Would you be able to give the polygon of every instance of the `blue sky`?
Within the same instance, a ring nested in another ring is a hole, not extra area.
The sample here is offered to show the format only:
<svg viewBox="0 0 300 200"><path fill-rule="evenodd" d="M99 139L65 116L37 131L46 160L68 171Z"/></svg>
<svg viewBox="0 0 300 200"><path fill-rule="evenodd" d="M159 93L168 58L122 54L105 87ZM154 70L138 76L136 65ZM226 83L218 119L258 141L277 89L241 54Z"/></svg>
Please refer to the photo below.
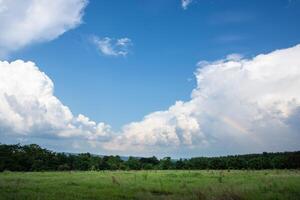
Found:
<svg viewBox="0 0 300 200"><path fill-rule="evenodd" d="M222 58L231 53L239 53L247 57L296 44L300 41L300 1L194 1L186 11L182 9L180 1L170 0L156 0L152 1L140 0L124 1L112 0L110 1L90 1L85 11L83 19L84 23L77 28L66 33L53 41L32 46L11 55L10 59L20 58L38 63L40 68L55 82L55 94L76 113L82 113L97 121L104 121L111 124L116 129L129 122L139 120L148 113L158 110L163 110L176 101L189 99L191 91L195 86L195 80L193 74L196 69L196 63L201 60L214 60ZM112 57L101 55L90 41L92 35L115 38L127 37L132 40L133 45L130 49L130 53L125 57Z"/></svg>
<svg viewBox="0 0 300 200"><path fill-rule="evenodd" d="M1 60L7 60L11 62L18 59L34 62L54 83L54 95L76 115L82 114L97 122L104 122L112 127L112 131L121 133L123 126L132 122L143 120L144 116L156 111L167 110L177 101L188 102L191 98L191 92L196 88L200 87L195 76L199 67L198 62L203 60L212 61L223 59L230 54L238 54L248 59L255 57L256 55L294 46L300 42L300 0L254 0L250 1L220 0L194 0L184 9L180 0L130 0L126 1L112 0L106 1L90 0L83 11L81 22L50 39L43 42L43 38L5 54ZM114 42L121 38L129 38L130 42L126 49L126 55L104 55L92 39L102 40L106 37ZM189 150L182 148L182 156L189 155ZM219 154L230 152L243 152L247 151L227 151L217 150ZM124 154L133 152L124 150ZM48 141L43 144L51 146Z"/></svg>

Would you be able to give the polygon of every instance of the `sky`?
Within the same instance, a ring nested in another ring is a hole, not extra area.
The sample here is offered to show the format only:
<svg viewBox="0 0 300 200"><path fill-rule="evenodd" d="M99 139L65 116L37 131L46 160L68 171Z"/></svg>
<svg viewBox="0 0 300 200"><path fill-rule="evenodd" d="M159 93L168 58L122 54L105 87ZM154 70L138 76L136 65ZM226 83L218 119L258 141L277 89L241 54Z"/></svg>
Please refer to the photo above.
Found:
<svg viewBox="0 0 300 200"><path fill-rule="evenodd" d="M0 0L0 143L35 143L55 151L78 152L90 152L100 154L117 154L121 155L189 157L252 153L267 151L292 151L300 149L300 58L300 0L292 0L237 1L231 0L125 0L102 0Z"/></svg>

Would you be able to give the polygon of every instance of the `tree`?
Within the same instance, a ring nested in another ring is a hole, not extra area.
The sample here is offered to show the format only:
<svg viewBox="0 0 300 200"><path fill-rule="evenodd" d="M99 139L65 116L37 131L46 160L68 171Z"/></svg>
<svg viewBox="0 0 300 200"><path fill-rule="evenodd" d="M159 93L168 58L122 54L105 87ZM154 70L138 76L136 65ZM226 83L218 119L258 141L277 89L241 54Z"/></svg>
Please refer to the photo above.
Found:
<svg viewBox="0 0 300 200"><path fill-rule="evenodd" d="M160 165L160 169L166 170L167 169L172 169L173 168L173 164L170 157L166 157L162 159L161 158L159 165Z"/></svg>
<svg viewBox="0 0 300 200"><path fill-rule="evenodd" d="M126 163L127 168L130 170L140 170L141 168L141 164L140 162L137 158L131 157L130 156Z"/></svg>
<svg viewBox="0 0 300 200"><path fill-rule="evenodd" d="M228 169L273 169L300 169L300 151L295 152L273 153L254 154L218 157L199 157L188 159L173 161L170 157L166 157L160 160L155 157L139 158L130 157L127 161L122 160L120 156L106 156L102 157L88 153L76 154L56 153L42 148L35 144L21 146L20 144L10 145L0 144L0 171L8 170L13 171L39 171L62 170L123 170L127 169L132 170L138 170L143 169L147 170L156 169Z"/></svg>

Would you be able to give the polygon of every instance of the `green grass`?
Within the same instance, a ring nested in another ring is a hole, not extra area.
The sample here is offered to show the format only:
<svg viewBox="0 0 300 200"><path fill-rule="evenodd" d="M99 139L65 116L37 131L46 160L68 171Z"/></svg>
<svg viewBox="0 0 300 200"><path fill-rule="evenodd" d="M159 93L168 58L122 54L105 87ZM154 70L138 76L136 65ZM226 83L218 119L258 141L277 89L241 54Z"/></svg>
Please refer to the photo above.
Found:
<svg viewBox="0 0 300 200"><path fill-rule="evenodd" d="M28 199L32 200L37 199L45 200L52 199L61 199L65 200L72 199L103 199L107 200L114 199L174 199L183 200L187 199L204 200L240 200L244 199L259 200L300 200L300 170L280 170L246 171L181 171L169 170L167 171L126 171L82 172L30 172L26 173L18 172L8 172L0 173L0 199Z"/></svg>

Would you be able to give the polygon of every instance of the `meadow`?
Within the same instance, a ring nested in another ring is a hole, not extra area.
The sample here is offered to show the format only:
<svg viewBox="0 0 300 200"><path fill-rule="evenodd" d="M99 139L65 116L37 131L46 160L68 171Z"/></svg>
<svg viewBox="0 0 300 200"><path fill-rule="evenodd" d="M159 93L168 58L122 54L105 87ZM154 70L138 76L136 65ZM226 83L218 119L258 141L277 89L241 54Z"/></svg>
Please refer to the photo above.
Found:
<svg viewBox="0 0 300 200"><path fill-rule="evenodd" d="M0 173L0 199L19 199L26 200L41 199L45 200L52 199L84 199L88 200L95 199L149 199L208 200L240 200L244 199L255 200L296 200L300 199L300 170L228 170L160 170L142 171L91 171L81 172L77 171L59 172L10 172L8 171Z"/></svg>

